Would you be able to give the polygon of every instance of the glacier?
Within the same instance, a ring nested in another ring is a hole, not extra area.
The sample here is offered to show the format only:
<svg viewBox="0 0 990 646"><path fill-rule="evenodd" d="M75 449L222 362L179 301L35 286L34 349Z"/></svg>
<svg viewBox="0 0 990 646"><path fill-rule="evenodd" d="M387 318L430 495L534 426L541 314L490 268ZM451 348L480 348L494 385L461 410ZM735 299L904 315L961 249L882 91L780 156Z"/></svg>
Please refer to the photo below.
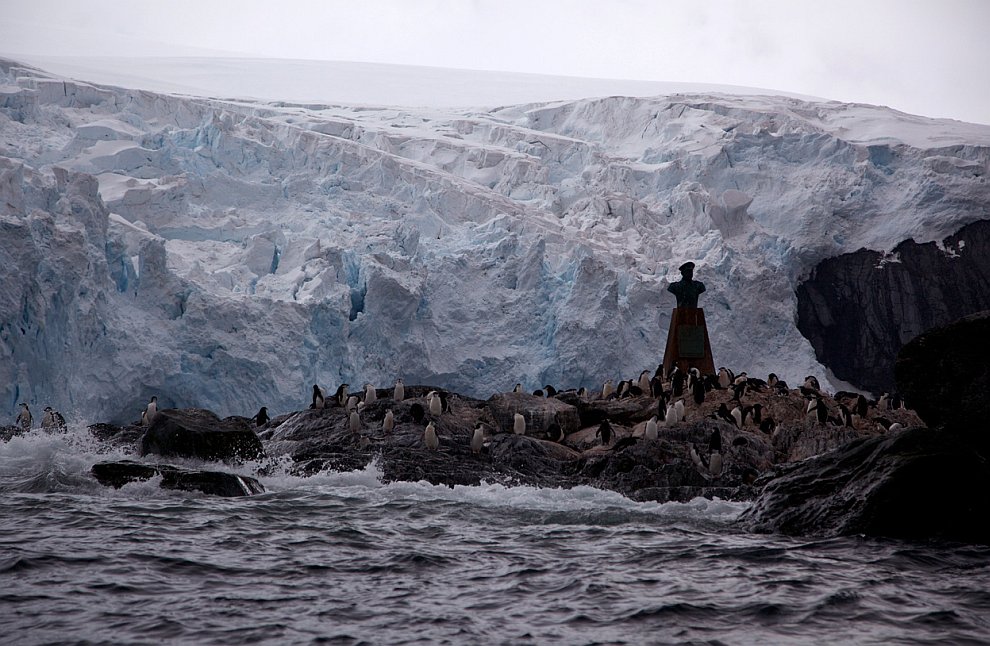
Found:
<svg viewBox="0 0 990 646"><path fill-rule="evenodd" d="M615 96L490 107L417 107L207 98L89 83L62 77L12 60L0 59L0 413L12 417L19 401L51 406L77 418L133 422L152 393L163 407L204 407L224 415L252 415L263 404L274 415L305 407L314 382L332 391L340 384L431 384L483 399L515 385L598 388L605 379L631 378L661 362L673 297L665 289L685 260L696 262L716 363L760 377L772 371L794 383L810 373L839 388L796 327L796 286L821 260L863 248L889 252L903 240L939 241L971 222L989 218L990 127L910 115L882 107L776 96L695 92L646 97Z"/></svg>

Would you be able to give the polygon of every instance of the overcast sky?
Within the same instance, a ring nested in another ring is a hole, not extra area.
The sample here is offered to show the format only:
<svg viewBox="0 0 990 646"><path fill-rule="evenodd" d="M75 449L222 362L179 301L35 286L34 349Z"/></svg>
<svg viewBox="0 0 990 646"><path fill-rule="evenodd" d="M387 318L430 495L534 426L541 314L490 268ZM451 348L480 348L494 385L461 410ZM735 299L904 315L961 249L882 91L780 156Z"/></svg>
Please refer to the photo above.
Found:
<svg viewBox="0 0 990 646"><path fill-rule="evenodd" d="M774 89L844 101L878 104L913 113L990 124L990 0L481 0L173 0L154 2L135 0L0 0L0 54L128 56L208 54L390 63L592 77L725 84Z"/></svg>

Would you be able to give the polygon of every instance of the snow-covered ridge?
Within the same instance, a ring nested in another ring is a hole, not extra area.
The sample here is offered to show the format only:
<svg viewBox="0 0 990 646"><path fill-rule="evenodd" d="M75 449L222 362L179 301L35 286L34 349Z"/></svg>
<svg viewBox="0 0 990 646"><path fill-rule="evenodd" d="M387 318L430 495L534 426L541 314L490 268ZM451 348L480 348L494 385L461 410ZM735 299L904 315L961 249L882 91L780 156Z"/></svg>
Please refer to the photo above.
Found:
<svg viewBox="0 0 990 646"><path fill-rule="evenodd" d="M0 302L2 408L11 412L20 400L51 403L99 418L130 418L152 392L167 405L199 405L227 414L251 414L263 403L274 413L299 407L312 383L389 384L397 376L482 397L513 385L594 386L609 377L630 377L660 362L672 298L665 290L684 260L696 261L717 364L794 379L826 373L795 326L795 284L821 259L865 247L887 251L909 236L920 242L941 239L972 220L988 218L990 127L916 117L881 108L780 97L701 94L640 98L616 97L482 109L422 109L210 100L99 86L61 79L11 62L0 63L0 192L0 224L19 235L0 239L4 282L22 289ZM71 229L80 249L65 257L58 236ZM80 202L97 224L73 225ZM54 177L58 167L83 174Z"/></svg>

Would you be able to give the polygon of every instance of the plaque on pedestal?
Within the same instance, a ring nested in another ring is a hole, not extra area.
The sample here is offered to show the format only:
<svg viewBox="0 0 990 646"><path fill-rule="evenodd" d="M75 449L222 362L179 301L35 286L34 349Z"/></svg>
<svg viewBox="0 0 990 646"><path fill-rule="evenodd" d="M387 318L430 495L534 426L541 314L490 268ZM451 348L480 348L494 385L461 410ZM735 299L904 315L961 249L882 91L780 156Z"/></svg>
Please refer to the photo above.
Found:
<svg viewBox="0 0 990 646"><path fill-rule="evenodd" d="M702 374L715 374L715 368L703 308L678 307L673 310L663 361L664 374L669 375L675 364L685 371L691 368L698 368Z"/></svg>

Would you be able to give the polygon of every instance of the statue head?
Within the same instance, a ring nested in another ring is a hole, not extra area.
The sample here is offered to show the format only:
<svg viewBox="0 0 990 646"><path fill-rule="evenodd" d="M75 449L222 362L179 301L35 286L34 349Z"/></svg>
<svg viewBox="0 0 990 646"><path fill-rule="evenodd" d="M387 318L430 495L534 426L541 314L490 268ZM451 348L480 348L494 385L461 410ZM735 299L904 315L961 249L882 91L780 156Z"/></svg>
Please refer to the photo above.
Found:
<svg viewBox="0 0 990 646"><path fill-rule="evenodd" d="M679 267L679 271L680 271L684 280L693 280L693 272L695 267L694 263L689 261L683 264Z"/></svg>

